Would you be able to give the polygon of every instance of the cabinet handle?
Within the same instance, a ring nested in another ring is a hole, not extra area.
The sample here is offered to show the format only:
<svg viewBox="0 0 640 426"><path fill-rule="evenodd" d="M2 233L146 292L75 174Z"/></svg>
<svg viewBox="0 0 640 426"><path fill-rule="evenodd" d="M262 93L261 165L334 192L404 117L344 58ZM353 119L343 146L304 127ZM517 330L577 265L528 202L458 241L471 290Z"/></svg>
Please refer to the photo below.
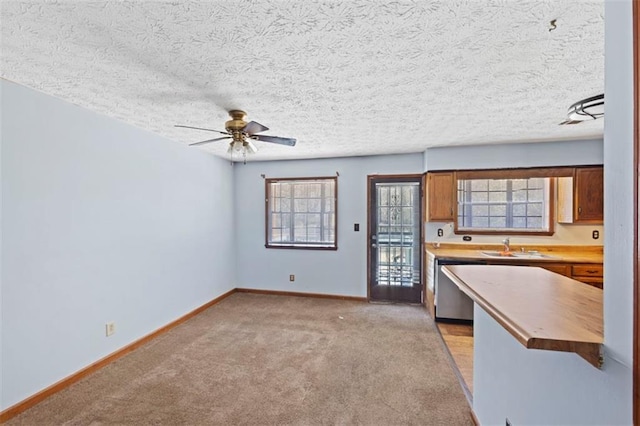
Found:
<svg viewBox="0 0 640 426"><path fill-rule="evenodd" d="M587 270L586 272L589 274L595 274L599 272L596 270Z"/></svg>
<svg viewBox="0 0 640 426"><path fill-rule="evenodd" d="M450 215L453 216L453 210L454 209L450 208Z"/></svg>
<svg viewBox="0 0 640 426"><path fill-rule="evenodd" d="M578 213L581 214L582 212L582 208L580 207L578 207Z"/></svg>

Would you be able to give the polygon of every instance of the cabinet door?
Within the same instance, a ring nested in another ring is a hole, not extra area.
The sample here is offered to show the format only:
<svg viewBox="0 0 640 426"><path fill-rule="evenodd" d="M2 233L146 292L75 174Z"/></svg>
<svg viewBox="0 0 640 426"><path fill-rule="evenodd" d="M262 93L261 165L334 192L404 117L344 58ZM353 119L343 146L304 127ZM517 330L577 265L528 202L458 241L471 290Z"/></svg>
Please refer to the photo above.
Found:
<svg viewBox="0 0 640 426"><path fill-rule="evenodd" d="M437 265L436 262L435 257L432 253L426 252L426 265L425 269L426 275L425 298L425 302L427 309L431 316L431 317L435 319L435 276L437 272L436 269Z"/></svg>
<svg viewBox="0 0 640 426"><path fill-rule="evenodd" d="M558 177L556 186L557 196L557 223L574 223L574 193L573 186L574 177Z"/></svg>
<svg viewBox="0 0 640 426"><path fill-rule="evenodd" d="M576 168L575 172L574 187L575 194L574 207L574 222L603 222L603 167L595 167L593 168Z"/></svg>
<svg viewBox="0 0 640 426"><path fill-rule="evenodd" d="M427 204L427 221L438 221L449 222L454 221L454 186L455 180L453 172L431 172L427 174L428 187Z"/></svg>
<svg viewBox="0 0 640 426"><path fill-rule="evenodd" d="M570 265L566 264L550 264L542 263L537 265L535 265L541 267L552 272L553 272L569 277L571 277L571 270Z"/></svg>

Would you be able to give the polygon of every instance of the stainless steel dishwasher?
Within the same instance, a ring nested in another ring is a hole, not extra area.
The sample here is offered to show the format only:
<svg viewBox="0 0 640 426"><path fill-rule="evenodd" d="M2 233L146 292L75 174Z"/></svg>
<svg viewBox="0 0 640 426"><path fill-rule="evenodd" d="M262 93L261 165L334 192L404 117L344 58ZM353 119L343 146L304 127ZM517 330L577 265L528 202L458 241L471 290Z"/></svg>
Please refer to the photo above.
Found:
<svg viewBox="0 0 640 426"><path fill-rule="evenodd" d="M435 277L435 304L436 320L473 321L473 312L474 306L473 302L467 295L462 292L454 282L442 272L441 267L447 265L487 264L486 262L478 261L465 261L446 259L437 259L435 265L436 270Z"/></svg>

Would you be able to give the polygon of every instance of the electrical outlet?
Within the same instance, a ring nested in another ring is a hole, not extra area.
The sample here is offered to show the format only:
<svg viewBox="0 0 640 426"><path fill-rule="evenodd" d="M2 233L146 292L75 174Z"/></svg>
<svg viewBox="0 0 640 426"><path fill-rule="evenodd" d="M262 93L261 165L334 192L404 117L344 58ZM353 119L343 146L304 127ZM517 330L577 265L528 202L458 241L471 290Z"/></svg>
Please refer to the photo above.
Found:
<svg viewBox="0 0 640 426"><path fill-rule="evenodd" d="M115 332L115 322L108 322L105 327L106 331L106 335L107 337L113 335Z"/></svg>
<svg viewBox="0 0 640 426"><path fill-rule="evenodd" d="M462 237L463 241L467 241L466 242L472 241L472 237L467 235L468 236L464 236Z"/></svg>
<svg viewBox="0 0 640 426"><path fill-rule="evenodd" d="M595 239L599 239L599 231L597 230L593 230L592 233L592 238Z"/></svg>
<svg viewBox="0 0 640 426"><path fill-rule="evenodd" d="M354 230L355 232L359 232L360 228L359 224L357 223L355 223L354 226Z"/></svg>
<svg viewBox="0 0 640 426"><path fill-rule="evenodd" d="M437 236L439 237L443 237L443 229L441 228L440 227L437 231Z"/></svg>
<svg viewBox="0 0 640 426"><path fill-rule="evenodd" d="M290 282L294 282L295 280L295 275L291 274L290 276L289 274L289 280Z"/></svg>

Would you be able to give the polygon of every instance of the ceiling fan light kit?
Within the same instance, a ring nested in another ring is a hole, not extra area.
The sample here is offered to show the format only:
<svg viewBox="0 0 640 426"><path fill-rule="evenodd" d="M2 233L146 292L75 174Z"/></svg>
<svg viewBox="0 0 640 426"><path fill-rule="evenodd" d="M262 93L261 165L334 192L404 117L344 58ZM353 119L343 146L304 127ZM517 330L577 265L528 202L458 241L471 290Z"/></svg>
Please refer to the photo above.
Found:
<svg viewBox="0 0 640 426"><path fill-rule="evenodd" d="M567 121L578 122L597 119L604 116L604 94L600 94L595 96L583 99L571 105L568 109L567 116L568 116Z"/></svg>
<svg viewBox="0 0 640 426"><path fill-rule="evenodd" d="M249 141L245 140L246 141L232 141L229 145L228 150L227 148L227 153L232 154L237 153L235 154L240 154L244 156L248 153L253 154L257 152L257 149L254 144Z"/></svg>
<svg viewBox="0 0 640 426"><path fill-rule="evenodd" d="M181 125L174 125L177 127L209 131L220 133L226 136L206 140L189 144L191 146L197 146L221 140L226 140L231 139L227 152L231 155L233 161L233 154L241 154L246 164L246 154L252 154L257 152L257 148L252 141L257 141L280 144L290 146L295 146L297 139L273 136L261 135L256 134L269 130L268 127L254 121L247 123L244 119L246 116L246 112L239 110L232 110L228 112L231 117L225 124L225 131L214 130L205 128Z"/></svg>

